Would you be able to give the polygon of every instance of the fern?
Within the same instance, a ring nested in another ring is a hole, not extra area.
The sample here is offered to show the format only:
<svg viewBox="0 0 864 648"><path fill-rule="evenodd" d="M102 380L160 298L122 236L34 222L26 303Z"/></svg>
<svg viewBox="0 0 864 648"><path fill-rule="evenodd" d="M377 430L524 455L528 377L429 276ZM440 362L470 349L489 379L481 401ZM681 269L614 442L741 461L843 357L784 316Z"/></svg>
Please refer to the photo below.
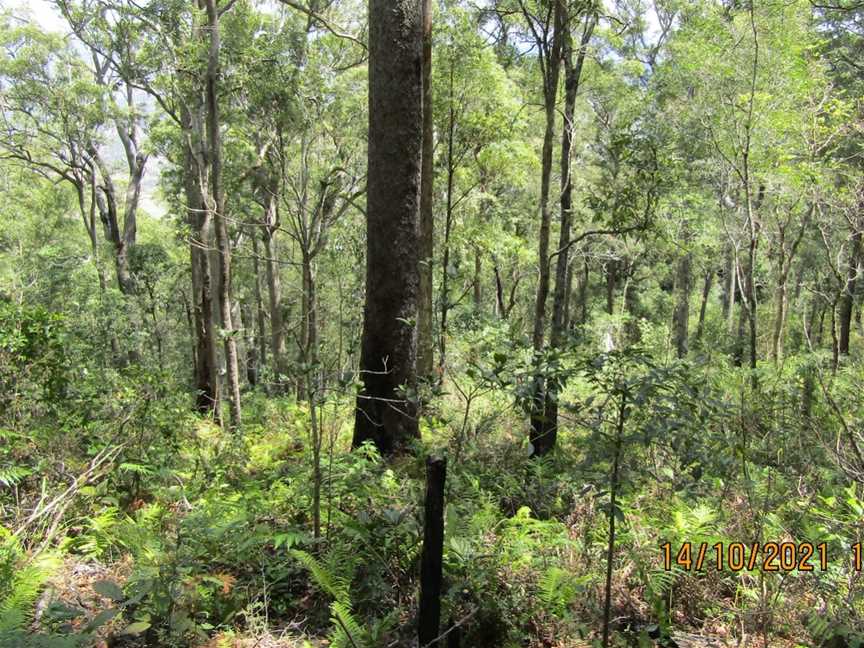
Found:
<svg viewBox="0 0 864 648"><path fill-rule="evenodd" d="M353 615L350 599L350 578L336 574L330 566L326 566L316 558L307 552L300 550L291 550L291 555L309 571L315 584L334 599L330 606L331 614L331 621L334 627L331 633L330 640L333 648L373 648L369 637L369 633Z"/></svg>
<svg viewBox="0 0 864 648"><path fill-rule="evenodd" d="M7 636L17 631L21 631L31 616L32 609L46 581L59 566L59 560L56 556L49 554L43 554L17 570L7 588L5 594L0 595L0 637Z"/></svg>
<svg viewBox="0 0 864 648"><path fill-rule="evenodd" d="M538 597L550 613L559 617L564 615L569 607L576 599L579 589L579 584L569 572L557 567L550 567L541 576L538 583L539 588Z"/></svg>
<svg viewBox="0 0 864 648"><path fill-rule="evenodd" d="M331 648L373 648L368 633L354 617L349 605L337 600L331 604L331 618L334 628L330 636Z"/></svg>
<svg viewBox="0 0 864 648"><path fill-rule="evenodd" d="M324 566L319 560L307 552L300 550L291 550L291 555L309 571L316 585L337 601L347 603L350 601L349 592L350 582L343 577L335 574L329 569Z"/></svg>
<svg viewBox="0 0 864 648"><path fill-rule="evenodd" d="M26 467L13 465L7 465L3 466L0 466L0 485L8 487L14 486L26 477L31 474L32 471Z"/></svg>

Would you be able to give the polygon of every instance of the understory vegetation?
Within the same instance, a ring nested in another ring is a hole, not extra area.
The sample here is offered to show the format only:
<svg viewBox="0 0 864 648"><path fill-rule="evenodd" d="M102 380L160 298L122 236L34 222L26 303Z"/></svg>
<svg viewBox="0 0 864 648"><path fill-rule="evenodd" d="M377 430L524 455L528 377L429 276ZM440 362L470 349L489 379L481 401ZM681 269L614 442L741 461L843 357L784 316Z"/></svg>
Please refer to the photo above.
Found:
<svg viewBox="0 0 864 648"><path fill-rule="evenodd" d="M864 73L864 7L858 2L663 0L304 1L54 0L29 7L9 2L0 15L0 647L417 648L424 532L428 457L446 458L442 589L438 648L665 646L842 647L864 645L864 280Z"/></svg>

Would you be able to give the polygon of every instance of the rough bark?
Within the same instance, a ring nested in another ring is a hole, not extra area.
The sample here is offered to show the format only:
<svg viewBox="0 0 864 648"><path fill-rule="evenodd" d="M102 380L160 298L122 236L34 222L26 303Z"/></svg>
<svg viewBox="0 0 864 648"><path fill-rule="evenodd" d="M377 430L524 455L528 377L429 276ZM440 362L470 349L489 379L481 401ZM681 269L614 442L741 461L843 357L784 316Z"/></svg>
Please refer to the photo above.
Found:
<svg viewBox="0 0 864 648"><path fill-rule="evenodd" d="M414 393L416 388L416 325L419 285L419 212L422 151L422 10L420 0L369 0L369 126L368 143L366 297L360 364L362 387L357 400L353 441L355 447L369 440L385 455L401 451L419 434Z"/></svg>

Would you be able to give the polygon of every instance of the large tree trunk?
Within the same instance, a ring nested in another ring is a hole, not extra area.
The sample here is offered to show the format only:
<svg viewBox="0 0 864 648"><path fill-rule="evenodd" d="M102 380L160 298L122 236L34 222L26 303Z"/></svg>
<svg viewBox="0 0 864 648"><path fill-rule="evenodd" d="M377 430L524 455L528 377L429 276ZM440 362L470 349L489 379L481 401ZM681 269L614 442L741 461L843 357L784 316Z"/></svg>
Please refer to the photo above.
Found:
<svg viewBox="0 0 864 648"><path fill-rule="evenodd" d="M546 305L549 291L551 266L549 251L551 216L549 201L553 155L557 92L560 74L564 5L562 0L556 0L554 11L554 29L551 43L545 44L543 55L545 64L543 82L545 117L545 126L541 160L541 190L539 200L540 223L538 241L538 256L539 272L535 303L532 338L535 364L535 372L530 417L530 439L533 455L543 455L554 447L547 442L545 408L546 399L545 382L539 371L545 339Z"/></svg>
<svg viewBox="0 0 864 648"><path fill-rule="evenodd" d="M360 366L363 387L358 395L353 440L355 448L367 440L373 442L383 455L401 451L419 435L414 392L416 388L416 320L418 312L419 274L419 212L422 152L422 0L369 0L369 123L368 146L366 295Z"/></svg>
<svg viewBox="0 0 864 648"><path fill-rule="evenodd" d="M231 402L231 428L237 432L240 428L241 422L239 368L236 338L232 320L231 289L231 252L225 215L225 198L222 186L222 151L219 108L217 89L220 72L219 64L220 38L219 15L215 0L205 0L206 4L209 38L209 46L206 82L207 125L210 168L210 195L208 205L212 211L219 261L220 280L219 285L219 303L222 323L229 395Z"/></svg>
<svg viewBox="0 0 864 648"><path fill-rule="evenodd" d="M423 10L423 133L420 212L420 277L419 292L417 368L418 376L428 380L433 376L433 281L434 231L433 190L434 168L433 164L434 146L434 131L432 101L432 0L422 0Z"/></svg>

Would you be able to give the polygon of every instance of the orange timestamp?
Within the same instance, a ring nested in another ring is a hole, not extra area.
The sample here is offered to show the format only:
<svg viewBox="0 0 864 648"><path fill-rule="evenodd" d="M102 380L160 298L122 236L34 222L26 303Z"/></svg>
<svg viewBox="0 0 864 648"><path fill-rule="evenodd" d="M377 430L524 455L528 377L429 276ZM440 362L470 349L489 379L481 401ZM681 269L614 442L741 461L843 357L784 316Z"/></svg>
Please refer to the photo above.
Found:
<svg viewBox="0 0 864 648"><path fill-rule="evenodd" d="M687 571L704 571L712 565L719 571L729 570L735 572L745 570L752 571L758 569L768 572L811 572L817 569L823 571L828 570L828 551L826 543L815 544L811 543L773 542L747 544L738 542L732 543L719 542L711 545L705 542L697 544L686 542L682 544L673 558L673 548L670 542L661 545L665 571L671 571L674 564ZM861 571L862 555L862 545L858 542L856 551L853 544L853 566L857 571Z"/></svg>

